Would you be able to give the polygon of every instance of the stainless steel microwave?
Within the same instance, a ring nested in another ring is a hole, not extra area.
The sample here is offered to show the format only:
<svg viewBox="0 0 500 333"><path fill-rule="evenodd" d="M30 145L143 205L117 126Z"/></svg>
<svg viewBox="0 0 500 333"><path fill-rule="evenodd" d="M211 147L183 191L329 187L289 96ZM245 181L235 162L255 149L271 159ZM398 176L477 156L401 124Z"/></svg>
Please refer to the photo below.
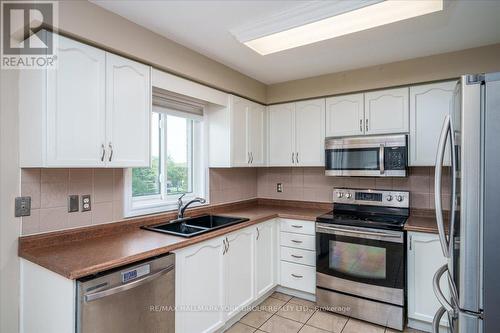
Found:
<svg viewBox="0 0 500 333"><path fill-rule="evenodd" d="M325 142L325 174L328 176L356 176L379 177L406 177L408 165L408 140L407 135L387 135L385 136L349 137L341 138L327 138Z"/></svg>

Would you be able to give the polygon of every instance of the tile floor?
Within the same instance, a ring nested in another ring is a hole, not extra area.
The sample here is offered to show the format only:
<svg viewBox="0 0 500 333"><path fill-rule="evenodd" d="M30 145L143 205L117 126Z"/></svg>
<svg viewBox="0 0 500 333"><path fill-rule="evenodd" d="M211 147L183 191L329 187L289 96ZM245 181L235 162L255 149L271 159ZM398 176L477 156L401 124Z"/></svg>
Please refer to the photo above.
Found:
<svg viewBox="0 0 500 333"><path fill-rule="evenodd" d="M248 333L252 332L261 333L267 332L272 333L361 333L393 333L400 332L394 330L333 313L317 310L314 303L306 300L275 292L252 311L247 314L238 322L228 329L225 333ZM411 329L406 329L404 333L417 333L421 331Z"/></svg>

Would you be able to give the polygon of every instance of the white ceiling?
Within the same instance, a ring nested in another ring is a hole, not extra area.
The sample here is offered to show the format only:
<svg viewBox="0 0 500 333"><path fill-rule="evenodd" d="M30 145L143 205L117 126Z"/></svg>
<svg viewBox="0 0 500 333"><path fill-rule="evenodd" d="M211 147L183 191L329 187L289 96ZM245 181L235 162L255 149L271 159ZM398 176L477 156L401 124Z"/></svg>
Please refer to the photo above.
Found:
<svg viewBox="0 0 500 333"><path fill-rule="evenodd" d="M260 55L237 41L229 31L287 10L294 6L305 5L306 1L190 1L90 0L93 2L134 22L260 81L269 84L386 63L491 44L500 42L500 0L460 0L447 3L443 12L431 14L408 20L265 56Z"/></svg>

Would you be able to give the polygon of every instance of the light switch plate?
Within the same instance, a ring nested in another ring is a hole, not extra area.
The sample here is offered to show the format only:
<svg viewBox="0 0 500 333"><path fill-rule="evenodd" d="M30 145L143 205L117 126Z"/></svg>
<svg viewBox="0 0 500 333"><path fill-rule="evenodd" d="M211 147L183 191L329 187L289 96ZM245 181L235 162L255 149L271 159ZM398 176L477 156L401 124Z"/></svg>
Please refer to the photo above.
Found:
<svg viewBox="0 0 500 333"><path fill-rule="evenodd" d="M68 200L68 212L78 212L79 210L79 196L77 195L69 195Z"/></svg>
<svg viewBox="0 0 500 333"><path fill-rule="evenodd" d="M31 212L31 197L27 196L23 197L16 197L15 200L15 217L30 216Z"/></svg>
<svg viewBox="0 0 500 333"><path fill-rule="evenodd" d="M282 183L277 183L276 186L276 191L279 193L283 192L283 188Z"/></svg>
<svg viewBox="0 0 500 333"><path fill-rule="evenodd" d="M82 195L82 212L90 211L91 209L91 196L89 195Z"/></svg>

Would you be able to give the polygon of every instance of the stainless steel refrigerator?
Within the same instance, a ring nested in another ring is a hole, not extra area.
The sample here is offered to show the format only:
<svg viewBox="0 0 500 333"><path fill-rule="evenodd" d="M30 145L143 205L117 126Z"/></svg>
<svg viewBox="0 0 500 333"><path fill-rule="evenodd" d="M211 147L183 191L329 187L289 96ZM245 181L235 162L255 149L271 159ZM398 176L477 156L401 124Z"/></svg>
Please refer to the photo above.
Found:
<svg viewBox="0 0 500 333"><path fill-rule="evenodd" d="M462 76L455 89L449 115L445 118L437 152L435 172L435 193L436 215L442 251L449 262L437 271L433 279L434 292L442 306L435 315L433 325L433 332L438 333L440 319L447 314L451 333L500 332L500 73L496 73ZM441 196L442 171L445 153L451 154L451 208L449 218L443 219ZM440 283L448 283L450 295L443 295Z"/></svg>

